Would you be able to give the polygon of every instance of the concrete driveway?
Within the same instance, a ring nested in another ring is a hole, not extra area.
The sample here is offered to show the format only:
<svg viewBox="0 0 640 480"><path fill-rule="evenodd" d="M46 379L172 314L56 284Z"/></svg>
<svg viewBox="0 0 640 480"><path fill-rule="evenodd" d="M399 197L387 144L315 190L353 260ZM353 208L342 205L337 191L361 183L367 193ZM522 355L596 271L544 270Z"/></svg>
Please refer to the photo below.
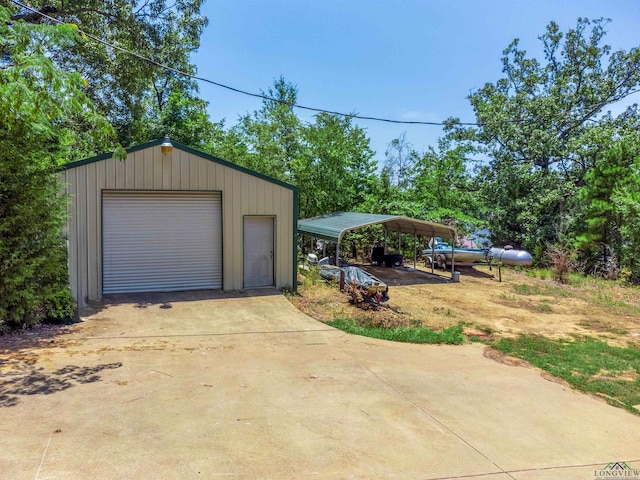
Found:
<svg viewBox="0 0 640 480"><path fill-rule="evenodd" d="M16 348L0 356L0 479L64 479L355 478L435 479L446 478L523 479L594 479L609 462L623 462L640 470L640 418L545 379L534 369L504 364L486 357L481 345L439 346L399 344L346 335L302 315L275 291L257 291L255 296L209 293L120 298L52 342L29 348Z"/></svg>

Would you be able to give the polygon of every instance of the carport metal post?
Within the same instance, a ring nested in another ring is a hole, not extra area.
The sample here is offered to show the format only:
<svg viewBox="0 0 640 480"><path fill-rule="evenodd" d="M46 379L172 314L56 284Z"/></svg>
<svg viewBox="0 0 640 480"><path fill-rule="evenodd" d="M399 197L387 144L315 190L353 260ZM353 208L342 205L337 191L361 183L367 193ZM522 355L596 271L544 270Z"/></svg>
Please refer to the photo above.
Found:
<svg viewBox="0 0 640 480"><path fill-rule="evenodd" d="M387 229L384 227L383 226L384 236L383 238L384 250L383 254L384 256L387 252Z"/></svg>
<svg viewBox="0 0 640 480"><path fill-rule="evenodd" d="M455 267L455 237L454 239L452 235L452 256L451 267L451 271L452 281L453 279Z"/></svg>
<svg viewBox="0 0 640 480"><path fill-rule="evenodd" d="M435 237L431 237L431 250L432 248L431 255L431 273L434 274L435 253Z"/></svg>
<svg viewBox="0 0 640 480"><path fill-rule="evenodd" d="M339 259L340 253L340 243L342 239L344 234L348 232L348 230L343 230L339 235L337 239L336 246L336 261L335 265L339 267L340 267L340 263Z"/></svg>
<svg viewBox="0 0 640 480"><path fill-rule="evenodd" d="M414 269L416 268L417 252L417 235L414 230Z"/></svg>

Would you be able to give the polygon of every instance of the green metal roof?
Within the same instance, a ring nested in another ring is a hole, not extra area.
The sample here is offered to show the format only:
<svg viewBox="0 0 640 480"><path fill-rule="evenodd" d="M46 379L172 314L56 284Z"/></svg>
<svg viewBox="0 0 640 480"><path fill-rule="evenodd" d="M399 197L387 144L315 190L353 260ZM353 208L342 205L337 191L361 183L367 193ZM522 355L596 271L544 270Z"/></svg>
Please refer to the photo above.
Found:
<svg viewBox="0 0 640 480"><path fill-rule="evenodd" d="M348 212L336 212L334 213L298 221L298 233L309 236L333 242L339 242L344 234L348 231L376 224L381 224L388 231L415 234L432 237L442 237L455 240L455 229L449 226L401 216Z"/></svg>

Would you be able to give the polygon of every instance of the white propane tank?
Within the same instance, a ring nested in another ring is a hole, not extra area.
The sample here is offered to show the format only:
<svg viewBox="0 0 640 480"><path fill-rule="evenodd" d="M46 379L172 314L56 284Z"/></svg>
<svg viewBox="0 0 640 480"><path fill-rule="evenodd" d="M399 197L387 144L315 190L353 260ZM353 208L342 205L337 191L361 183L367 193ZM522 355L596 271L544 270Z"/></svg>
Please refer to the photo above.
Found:
<svg viewBox="0 0 640 480"><path fill-rule="evenodd" d="M494 259L501 262L505 265L514 266L532 266L532 257L529 252L522 250L516 250L509 246L504 247L506 248L500 248L494 247L490 249L489 255Z"/></svg>

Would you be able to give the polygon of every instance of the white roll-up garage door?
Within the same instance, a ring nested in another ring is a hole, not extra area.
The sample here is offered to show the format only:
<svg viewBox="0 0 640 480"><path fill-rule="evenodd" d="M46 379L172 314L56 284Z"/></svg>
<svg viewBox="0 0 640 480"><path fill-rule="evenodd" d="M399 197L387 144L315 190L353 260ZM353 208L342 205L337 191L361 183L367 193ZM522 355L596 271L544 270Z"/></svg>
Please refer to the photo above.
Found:
<svg viewBox="0 0 640 480"><path fill-rule="evenodd" d="M222 242L221 193L181 192L142 192L114 191L103 193L103 293L170 291L222 288Z"/></svg>

